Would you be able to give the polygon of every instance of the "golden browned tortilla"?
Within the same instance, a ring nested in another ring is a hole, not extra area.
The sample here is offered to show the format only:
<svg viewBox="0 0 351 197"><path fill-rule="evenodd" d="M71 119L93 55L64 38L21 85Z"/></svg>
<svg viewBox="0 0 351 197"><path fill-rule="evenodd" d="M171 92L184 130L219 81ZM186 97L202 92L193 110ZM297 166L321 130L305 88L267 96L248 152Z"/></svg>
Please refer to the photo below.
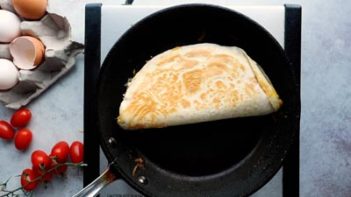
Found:
<svg viewBox="0 0 351 197"><path fill-rule="evenodd" d="M279 109L282 103L277 93L262 69L241 49L237 47L227 47L208 43L204 43L173 48L158 55L148 61L129 83L119 110L118 124L125 129L161 128L169 126L187 124L239 117L254 116L268 114Z"/></svg>

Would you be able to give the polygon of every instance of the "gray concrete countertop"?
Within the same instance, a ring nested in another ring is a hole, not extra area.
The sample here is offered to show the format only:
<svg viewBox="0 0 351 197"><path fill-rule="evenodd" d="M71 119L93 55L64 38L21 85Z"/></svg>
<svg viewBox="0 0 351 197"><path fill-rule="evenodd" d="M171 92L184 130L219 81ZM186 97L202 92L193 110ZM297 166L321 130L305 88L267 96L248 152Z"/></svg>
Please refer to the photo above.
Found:
<svg viewBox="0 0 351 197"><path fill-rule="evenodd" d="M349 88L351 72L351 23L349 18L351 10L351 1L341 0L331 1L323 0L295 1L269 0L265 1L257 0L236 1L224 0L214 1L205 0L192 2L200 2L224 4L275 4L294 3L302 5L303 9L302 36L302 77L301 95L302 99L300 161L300 197L346 197L351 196L351 118L351 88ZM83 55L79 55L75 68L69 74L59 81L41 96L28 106L33 112L33 120L29 127L34 131L34 140L30 148L25 152L18 152L12 143L6 143L0 140L0 181L17 174L21 173L22 169L30 166L30 153L36 149L42 149L48 152L54 143L61 139L70 142L83 139L83 130ZM89 2L99 2L92 0L49 0L50 5L60 14L67 16L72 26L73 39L83 43L84 37L84 3ZM82 188L82 171L70 169L65 178L57 178L52 182L48 184L47 188L41 187L35 192L35 196L70 196ZM189 3L185 0L134 0L137 5ZM0 119L8 119L12 112L0 105ZM107 0L103 3L112 3L121 4L123 0ZM18 186L18 180L9 185Z"/></svg>

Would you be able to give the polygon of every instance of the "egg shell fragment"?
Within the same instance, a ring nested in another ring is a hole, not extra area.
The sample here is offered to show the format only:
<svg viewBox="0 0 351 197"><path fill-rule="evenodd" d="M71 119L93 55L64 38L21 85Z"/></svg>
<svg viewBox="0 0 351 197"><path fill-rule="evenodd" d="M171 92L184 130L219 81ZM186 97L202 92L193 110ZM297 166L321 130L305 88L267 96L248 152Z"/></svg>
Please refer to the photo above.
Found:
<svg viewBox="0 0 351 197"><path fill-rule="evenodd" d="M45 50L43 43L39 40L33 37L27 36L23 36L15 39L10 45L10 52L13 58L13 61L16 66L20 69L28 70L36 68L43 60L44 56Z"/></svg>

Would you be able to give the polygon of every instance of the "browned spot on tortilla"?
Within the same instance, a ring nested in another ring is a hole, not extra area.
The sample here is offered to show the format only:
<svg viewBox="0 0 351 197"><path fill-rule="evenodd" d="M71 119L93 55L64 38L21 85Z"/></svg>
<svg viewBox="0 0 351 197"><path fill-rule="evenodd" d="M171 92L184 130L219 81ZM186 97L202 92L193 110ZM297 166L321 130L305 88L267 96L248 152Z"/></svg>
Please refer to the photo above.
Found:
<svg viewBox="0 0 351 197"><path fill-rule="evenodd" d="M182 64L181 67L184 68L184 67L187 68L191 68L195 66L197 63L198 65L198 61L194 60L184 59L181 64Z"/></svg>
<svg viewBox="0 0 351 197"><path fill-rule="evenodd" d="M226 87L226 85L221 81L216 81L216 83L215 83L217 88L221 89L225 89Z"/></svg>
<svg viewBox="0 0 351 197"><path fill-rule="evenodd" d="M182 99L181 104L183 108L189 108L191 106L190 102L185 99Z"/></svg>
<svg viewBox="0 0 351 197"><path fill-rule="evenodd" d="M178 58L180 58L180 55L177 53L175 53L169 56L163 57L159 57L162 58L158 61L157 66L163 66L163 65L168 63L173 62Z"/></svg>
<svg viewBox="0 0 351 197"><path fill-rule="evenodd" d="M190 71L183 74L183 81L186 88L188 94L193 94L199 90L201 85L202 79L202 71L199 69L191 71Z"/></svg>
<svg viewBox="0 0 351 197"><path fill-rule="evenodd" d="M221 99L219 97L215 97L212 101L216 109L218 109L220 107L221 103Z"/></svg>
<svg viewBox="0 0 351 197"><path fill-rule="evenodd" d="M195 50L192 50L184 54L184 56L192 58L195 57L207 57L211 56L211 52L205 49L199 49Z"/></svg>
<svg viewBox="0 0 351 197"><path fill-rule="evenodd" d="M230 102L233 107L236 106L241 99L241 97L238 92L237 90L233 89L232 91L231 89L230 98Z"/></svg>

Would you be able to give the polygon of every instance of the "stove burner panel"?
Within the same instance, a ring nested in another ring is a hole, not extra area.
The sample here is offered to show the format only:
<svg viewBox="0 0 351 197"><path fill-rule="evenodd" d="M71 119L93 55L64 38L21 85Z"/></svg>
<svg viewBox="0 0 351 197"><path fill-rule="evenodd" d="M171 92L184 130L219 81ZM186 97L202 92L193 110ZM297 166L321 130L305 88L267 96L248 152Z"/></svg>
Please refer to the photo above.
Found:
<svg viewBox="0 0 351 197"><path fill-rule="evenodd" d="M88 4L86 8L86 25L85 86L84 124L85 130L85 151L91 153L86 155L86 161L89 165L84 171L84 185L88 184L100 174L104 170L107 165L107 161L99 147L98 142L97 126L94 122L96 119L95 114L97 114L93 106L96 101L96 94L95 90L100 66L111 48L121 35L135 23L144 17L168 6L136 6L124 5L118 6L95 4ZM276 39L286 51L289 58L295 65L297 77L300 78L301 29L301 6L291 5L283 6L227 6L227 7L246 15L260 24L268 30ZM283 167L268 184L253 195L257 197L262 196L299 196L299 136L296 136L296 143L293 147ZM127 185L124 181L117 181L109 186L102 192L102 196L142 196Z"/></svg>

